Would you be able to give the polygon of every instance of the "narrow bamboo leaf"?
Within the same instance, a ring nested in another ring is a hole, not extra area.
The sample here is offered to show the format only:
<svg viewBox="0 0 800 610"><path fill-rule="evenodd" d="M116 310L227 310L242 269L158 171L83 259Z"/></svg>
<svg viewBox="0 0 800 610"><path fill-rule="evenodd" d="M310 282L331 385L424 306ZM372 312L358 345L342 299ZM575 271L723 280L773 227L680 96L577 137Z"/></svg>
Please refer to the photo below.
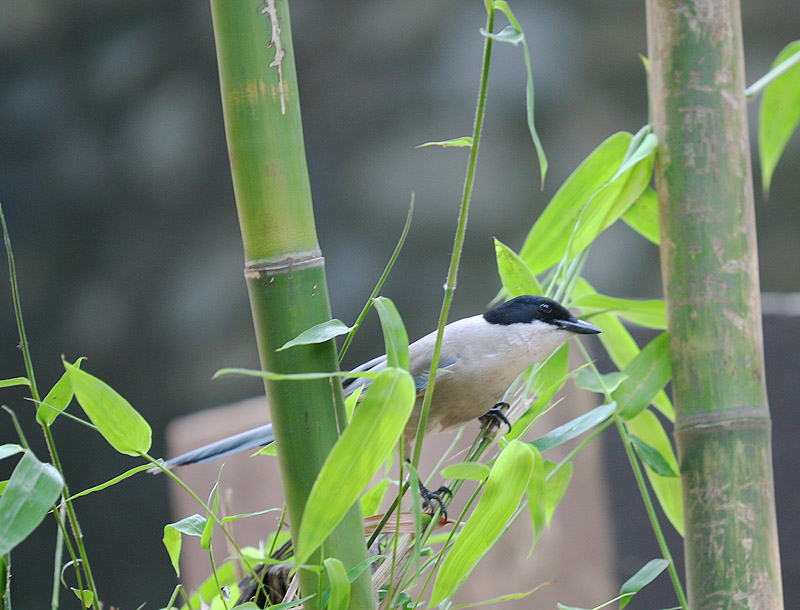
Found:
<svg viewBox="0 0 800 610"><path fill-rule="evenodd" d="M236 375L256 377L273 381L291 381L314 380L336 377L375 378L379 373L366 371L355 373L344 371L316 372L302 373L278 373L271 371L265 371L253 369L233 368L224 368L219 370L214 374L213 379L225 375Z"/></svg>
<svg viewBox="0 0 800 610"><path fill-rule="evenodd" d="M202 549L208 551L211 547L211 540L213 533L214 520L210 517L206 520L200 539L201 537L200 544ZM216 515L218 511L219 501L219 480L212 491L213 501L211 509L212 513Z"/></svg>
<svg viewBox="0 0 800 610"><path fill-rule="evenodd" d="M64 411L72 400L74 394L68 371L65 372L58 381L51 389L38 407L36 417L38 423L47 426L51 425L60 413ZM80 368L81 363L84 358L80 357L74 362L74 366Z"/></svg>
<svg viewBox="0 0 800 610"><path fill-rule="evenodd" d="M4 388L9 387L25 385L26 386L30 386L30 382L28 378L24 377L18 377L14 378L4 379L0 380L0 388Z"/></svg>
<svg viewBox="0 0 800 610"><path fill-rule="evenodd" d="M774 170L790 137L800 122L800 63L797 63L767 85L762 98L759 115L759 153L762 171L762 184L765 194L769 192L771 180ZM800 40L789 43L783 48L773 63L773 70L800 52Z"/></svg>
<svg viewBox="0 0 800 610"><path fill-rule="evenodd" d="M612 178L612 182L628 170L640 162L654 155L658 144L658 138L650 132L651 128L650 125L646 125L633 137L627 151L622 163Z"/></svg>
<svg viewBox="0 0 800 610"><path fill-rule="evenodd" d="M375 515L378 511L391 481L389 478L384 478L375 485L363 495L360 500L362 515L367 516Z"/></svg>
<svg viewBox="0 0 800 610"><path fill-rule="evenodd" d="M652 340L623 370L628 377L613 394L613 398L617 401L620 406L619 415L625 419L632 418L649 406L657 394L671 380L671 363L669 353L669 345L668 336L665 331Z"/></svg>
<svg viewBox="0 0 800 610"><path fill-rule="evenodd" d="M457 610L498 603L506 601L511 601L524 598L536 592L545 586L556 583L554 581L549 581L539 585L533 589L525 592L507 594L487 600L453 606L449 610Z"/></svg>
<svg viewBox="0 0 800 610"><path fill-rule="evenodd" d="M531 547L528 556L531 556L540 535L546 523L546 478L543 460L540 453L534 448L533 450L535 461L526 492L529 510L532 523L532 530L533 534Z"/></svg>
<svg viewBox="0 0 800 610"><path fill-rule="evenodd" d="M535 463L534 453L524 443L514 440L504 449L498 458L486 483L482 494L472 514L464 525L456 542L441 564L430 600L430 606L435 606L451 596L474 568L482 557L490 550L502 533L508 521L518 507L521 499L527 488Z"/></svg>
<svg viewBox="0 0 800 610"><path fill-rule="evenodd" d="M389 453L396 446L414 405L416 394L414 383L407 371L392 368L388 368L378 373L353 417L327 458L312 488L305 508L296 546L298 563L303 564L331 532L358 498Z"/></svg>
<svg viewBox="0 0 800 610"><path fill-rule="evenodd" d="M651 582L669 566L669 561L662 559L653 559L646 564L635 574L623 584L620 590L620 595L625 597L621 599L619 604L620 610L626 606L632 597L644 587Z"/></svg>
<svg viewBox="0 0 800 610"><path fill-rule="evenodd" d="M591 610L589 609L583 608L581 607L569 606L561 603L557 603L557 609L560 610ZM592 610L597 610L596 608Z"/></svg>
<svg viewBox="0 0 800 610"><path fill-rule="evenodd" d="M664 477L677 477L678 473L670 464L666 458L655 448L634 435L631 435L630 438L635 449L641 460L651 469L657 474Z"/></svg>
<svg viewBox="0 0 800 610"><path fill-rule="evenodd" d="M81 602L84 608L89 608L93 606L94 602L94 593L90 590L84 590L71 587L72 592L76 595Z"/></svg>
<svg viewBox="0 0 800 610"><path fill-rule="evenodd" d="M226 516L220 519L221 523L226 523L256 516L273 512L277 512L282 509L276 508L271 508L258 511L248 513L244 513Z"/></svg>
<svg viewBox="0 0 800 610"><path fill-rule="evenodd" d="M348 423L352 419L353 413L360 399L361 394L363 390L363 385L357 387L345 400L345 409Z"/></svg>
<svg viewBox="0 0 800 610"><path fill-rule="evenodd" d="M598 393L604 393L604 391L613 392L627 376L619 371L601 374L599 380L595 373L588 369L583 369L578 372L574 379L575 385L579 388Z"/></svg>
<svg viewBox="0 0 800 610"><path fill-rule="evenodd" d="M541 295L543 291L536 277L530 270L527 264L510 248L495 238L495 253L499 275L504 289L511 297L523 295Z"/></svg>
<svg viewBox="0 0 800 610"><path fill-rule="evenodd" d="M80 497L88 495L95 492L100 491L109 487L140 472L152 469L154 467L149 463L135 467L103 483L70 496L70 501L74 500Z"/></svg>
<svg viewBox="0 0 800 610"><path fill-rule="evenodd" d="M23 452L26 450L21 446L22 445L10 443L0 445L0 460Z"/></svg>
<svg viewBox="0 0 800 610"><path fill-rule="evenodd" d="M539 274L558 262L564 255L571 238L573 254L578 252L592 241L594 237L628 209L644 190L650 177L652 158L648 158L627 171L614 181L610 181L622 163L632 136L628 133L620 132L609 137L592 152L567 179L554 196L529 232L519 255L527 263L534 274ZM573 239L572 232L580 218L581 223Z"/></svg>
<svg viewBox="0 0 800 610"><path fill-rule="evenodd" d="M510 440L519 438L525 434L533 424L546 410L556 393L564 384L571 374L567 369L568 361L568 345L564 345L558 350L541 366L536 375L533 386L537 397L528 409L513 425L511 430L505 436Z"/></svg>
<svg viewBox="0 0 800 610"><path fill-rule="evenodd" d="M573 469L573 464L569 462L560 467L551 477L551 474L557 465L553 462L545 461L544 466L546 479L545 496L546 524L549 527L554 511L561 500L571 480Z"/></svg>
<svg viewBox="0 0 800 610"><path fill-rule="evenodd" d="M408 336L400 315L392 301L385 297L378 297L372 302L379 315L383 333L388 366L408 370L409 366L408 345Z"/></svg>
<svg viewBox="0 0 800 610"><path fill-rule="evenodd" d="M330 596L328 602L328 610L344 610L348 607L350 599L350 582L343 563L339 559L333 558L328 558L324 560L325 570L328 578L330 589Z"/></svg>
<svg viewBox="0 0 800 610"><path fill-rule="evenodd" d="M471 147L473 140L471 136L461 137L443 141L437 141L427 142L417 146L416 148L420 148L432 146L438 146L446 148L449 147Z"/></svg>
<svg viewBox="0 0 800 610"><path fill-rule="evenodd" d="M0 556L5 555L32 533L47 514L60 494L64 484L62 477L52 465L38 461L32 451L26 451L14 469L0 499Z"/></svg>
<svg viewBox="0 0 800 610"><path fill-rule="evenodd" d="M294 346L323 343L335 337L349 333L351 328L346 325L338 319L331 319L316 325L302 332L298 336L276 349L276 351L282 351Z"/></svg>
<svg viewBox="0 0 800 610"><path fill-rule="evenodd" d="M537 439L530 444L539 451L543 451L557 446L575 438L600 424L613 415L617 405L614 401L610 403L601 405L555 429Z"/></svg>
<svg viewBox="0 0 800 610"><path fill-rule="evenodd" d="M648 186L639 197L626 211L622 216L622 220L632 228L648 240L656 245L660 244L660 236L657 195L654 189Z"/></svg>
<svg viewBox="0 0 800 610"><path fill-rule="evenodd" d="M636 417L625 422L625 426L629 433L641 439L649 445L655 448L675 472L679 472L678 463L670 439L658 418L650 409L646 409ZM684 529L684 518L680 477L664 477L659 475L646 464L645 471L664 513L678 533L683 535Z"/></svg>
<svg viewBox="0 0 800 610"><path fill-rule="evenodd" d="M180 576L180 564L179 566L180 553L182 542L181 532L171 525L169 524L164 526L164 532L162 540L170 558L170 561L175 572L178 577Z"/></svg>
<svg viewBox="0 0 800 610"><path fill-rule="evenodd" d="M580 308L585 315L610 312L641 326L662 330L666 328L666 314L664 301L660 299L640 300L617 298L595 293L590 295L585 295L572 301L571 305Z"/></svg>
<svg viewBox="0 0 800 610"><path fill-rule="evenodd" d="M500 42L507 42L516 45L521 42L523 46L523 56L526 68L526 115L529 132L536 150L539 163L541 180L540 184L543 187L548 168L548 161L535 126L534 115L534 87L529 49L521 26L505 0L494 0L491 4L491 10L498 10L504 13L511 25L496 35L490 34L481 29L481 33Z"/></svg>
<svg viewBox="0 0 800 610"><path fill-rule="evenodd" d="M474 462L462 462L464 463L453 464L446 467L441 471L441 476L445 478L465 480L483 481L487 479L492 470L485 464Z"/></svg>
<svg viewBox="0 0 800 610"><path fill-rule="evenodd" d="M142 416L119 394L104 382L73 365L62 361L69 375L76 398L84 411L102 435L118 452L129 455L139 455L147 452L151 445L151 429Z"/></svg>

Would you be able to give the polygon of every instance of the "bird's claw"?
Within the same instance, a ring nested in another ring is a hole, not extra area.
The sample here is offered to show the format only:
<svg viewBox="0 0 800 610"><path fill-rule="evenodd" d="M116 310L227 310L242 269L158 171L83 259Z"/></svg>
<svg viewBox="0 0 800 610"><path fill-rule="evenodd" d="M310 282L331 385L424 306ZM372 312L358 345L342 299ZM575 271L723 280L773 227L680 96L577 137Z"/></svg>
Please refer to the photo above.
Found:
<svg viewBox="0 0 800 610"><path fill-rule="evenodd" d="M505 415L505 411L509 408L509 404L505 402L498 402L485 414L479 418L479 421L486 423L487 422L499 428L501 424L505 424L510 432L512 425Z"/></svg>
<svg viewBox="0 0 800 610"><path fill-rule="evenodd" d="M441 515L443 519L447 520L446 505L444 498L446 495L450 500L452 497L452 493L450 489L445 486L441 486L435 491L429 491L420 481L419 485L420 497L422 498L424 509L433 515L438 507L441 511Z"/></svg>

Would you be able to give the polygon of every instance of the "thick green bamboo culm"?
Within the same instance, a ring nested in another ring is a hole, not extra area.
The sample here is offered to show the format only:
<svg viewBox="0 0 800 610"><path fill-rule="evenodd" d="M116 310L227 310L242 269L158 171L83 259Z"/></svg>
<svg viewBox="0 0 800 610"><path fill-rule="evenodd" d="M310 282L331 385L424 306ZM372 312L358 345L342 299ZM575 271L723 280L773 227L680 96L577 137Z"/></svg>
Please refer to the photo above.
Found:
<svg viewBox="0 0 800 610"><path fill-rule="evenodd" d="M770 419L766 395L752 181L744 89L744 70L739 2L735 0L647 0L647 13L651 95L654 130L660 141L656 164L656 182L660 207L662 272L668 314L676 414L675 431L681 470L686 523L685 536L686 575L689 606L692 610L760 608L774 610L783 608L771 460Z"/></svg>
<svg viewBox="0 0 800 610"><path fill-rule="evenodd" d="M277 348L313 325L331 319L323 262L316 235L304 146L287 0L211 0L228 149L245 255L245 271L263 370L288 373L338 370L334 341L275 352ZM342 394L338 378L307 382L266 382L292 536L296 537L308 495L321 466L336 440L344 418ZM367 558L365 539L359 508L355 505L311 561L320 562L325 557L339 557L348 569ZM353 582L349 607L369 610L375 606L368 570ZM319 593L319 575L309 570L300 570L300 589L303 596ZM305 601L305 608L315 609L319 603L319 596ZM263 485L267 482L253 481L253 485Z"/></svg>

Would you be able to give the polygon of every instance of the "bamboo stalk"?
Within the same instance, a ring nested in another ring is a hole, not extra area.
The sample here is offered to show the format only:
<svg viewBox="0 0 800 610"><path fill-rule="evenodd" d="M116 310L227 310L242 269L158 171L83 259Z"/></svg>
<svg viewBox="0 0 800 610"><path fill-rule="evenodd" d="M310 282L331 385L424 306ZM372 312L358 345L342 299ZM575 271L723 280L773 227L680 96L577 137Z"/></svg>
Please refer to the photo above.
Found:
<svg viewBox="0 0 800 610"><path fill-rule="evenodd" d="M308 327L331 318L323 260L317 241L302 134L301 117L287 0L211 0L227 141L245 255L245 272L263 369L278 372L336 371L338 367L334 342L296 347L280 352L274 351ZM308 493L344 422L342 392L337 380L266 382L292 535L296 538ZM356 505L312 559L314 564L329 556L340 558L348 569L366 558L365 536ZM368 572L352 583L350 608L375 608ZM319 576L310 570L300 570L300 587L304 597L319 592ZM317 608L319 603L317 596L305 602L305 608Z"/></svg>
<svg viewBox="0 0 800 610"><path fill-rule="evenodd" d="M660 142L656 165L656 182L660 206L662 271L668 314L676 413L675 432L680 460L686 522L685 549L689 605L693 610L741 608L783 608L771 461L770 420L765 388L753 193L744 90L744 71L739 1L647 0L647 15L654 129Z"/></svg>

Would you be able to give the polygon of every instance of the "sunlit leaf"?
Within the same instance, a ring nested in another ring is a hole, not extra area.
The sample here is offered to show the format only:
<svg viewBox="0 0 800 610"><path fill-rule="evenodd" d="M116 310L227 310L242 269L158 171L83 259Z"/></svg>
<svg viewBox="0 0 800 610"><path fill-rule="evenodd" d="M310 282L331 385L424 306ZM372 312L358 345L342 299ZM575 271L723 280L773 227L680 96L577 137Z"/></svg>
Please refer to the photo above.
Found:
<svg viewBox="0 0 800 610"><path fill-rule="evenodd" d="M506 447L497 459L476 507L462 529L454 545L443 561L439 570L429 604L435 606L452 595L485 554L489 551L505 529L507 523L516 510L527 488L535 463L535 456L533 451L523 443L515 440Z"/></svg>
<svg viewBox="0 0 800 610"><path fill-rule="evenodd" d="M573 464L569 462L561 466L555 473L551 475L557 465L553 462L545 461L544 466L546 479L545 496L546 524L549 527L554 511L561 500L571 480L573 469Z"/></svg>
<svg viewBox="0 0 800 610"><path fill-rule="evenodd" d="M0 380L0 388L3 388L17 386L30 386L30 382L28 378L24 377L17 377L13 378L5 379Z"/></svg>
<svg viewBox="0 0 800 610"><path fill-rule="evenodd" d="M659 299L643 300L617 298L596 293L587 294L573 300L570 305L580 308L584 315L590 315L602 312L610 312L641 326L662 330L666 328L666 315L664 301Z"/></svg>
<svg viewBox="0 0 800 610"><path fill-rule="evenodd" d="M298 563L303 564L333 530L356 501L389 453L394 449L401 436L416 399L416 391L413 380L406 370L387 368L378 373L365 395L351 422L346 428L328 456L311 490L303 515L296 547Z"/></svg>
<svg viewBox="0 0 800 610"><path fill-rule="evenodd" d="M275 350L276 351L282 351L298 345L303 345L323 343L331 339L341 335L347 334L352 329L337 319L331 319L316 325L304 331L294 338Z"/></svg>
<svg viewBox="0 0 800 610"><path fill-rule="evenodd" d="M58 381L51 389L42 401L37 410L36 418L39 423L47 426L51 425L61 412L65 410L71 401L74 395L72 386L68 372L65 372ZM84 358L80 357L74 362L74 366L80 368L81 363Z"/></svg>
<svg viewBox="0 0 800 610"><path fill-rule="evenodd" d="M147 452L151 445L151 429L145 420L125 399L106 383L73 365L65 361L63 363L68 373L75 395L81 407L103 436L118 452L129 455L139 455Z"/></svg>
<svg viewBox="0 0 800 610"><path fill-rule="evenodd" d="M362 515L367 516L374 515L379 509L391 481L387 477L381 480L363 495L360 499Z"/></svg>
<svg viewBox="0 0 800 610"><path fill-rule="evenodd" d="M542 295L542 289L537 279L528 266L513 250L495 238L494 242L496 259L499 275L504 289L510 297L516 297L522 295Z"/></svg>
<svg viewBox="0 0 800 610"><path fill-rule="evenodd" d="M660 236L657 194L649 185L643 192L625 212L622 216L622 220L641 235L656 245L660 244Z"/></svg>
<svg viewBox="0 0 800 610"><path fill-rule="evenodd" d="M765 194L769 192L772 175L789 139L800 122L800 63L796 63L766 86L762 97L759 115L759 150L762 172L762 184ZM800 52L800 40L789 43L783 48L773 63L773 69Z"/></svg>
<svg viewBox="0 0 800 610"><path fill-rule="evenodd" d="M441 474L443 478L480 481L487 479L492 470L485 464L474 462L464 462L461 463L449 465L442 470Z"/></svg>
<svg viewBox="0 0 800 610"><path fill-rule="evenodd" d="M619 371L601 374L599 379L595 373L587 368L578 372L574 379L576 387L598 393L613 392L627 376Z"/></svg>
<svg viewBox="0 0 800 610"><path fill-rule="evenodd" d="M417 146L416 148L420 148L432 146L438 146L446 148L449 147L471 147L473 140L471 136L467 136L463 137L448 140L427 142Z"/></svg>
<svg viewBox="0 0 800 610"><path fill-rule="evenodd" d="M546 478L543 460L540 453L534 448L533 451L535 459L533 469L528 483L528 487L526 493L532 525L533 534L531 547L528 556L532 555L534 548L539 537L546 524Z"/></svg>
<svg viewBox="0 0 800 610"><path fill-rule="evenodd" d="M347 572L341 560L334 558L325 558L324 563L325 570L328 580L330 589L328 603L328 610L344 610L348 607L350 599L350 582L348 578Z"/></svg>
<svg viewBox="0 0 800 610"><path fill-rule="evenodd" d="M610 417L615 412L617 404L614 402L607 404L601 405L582 415L577 417L563 425L556 428L538 439L534 440L531 445L541 452L557 446L575 438L602 423Z"/></svg>
<svg viewBox="0 0 800 610"><path fill-rule="evenodd" d="M651 341L623 370L627 377L612 395L619 405L619 413L622 418L629 419L635 416L649 406L659 391L661 391L671 378L671 364L669 352L669 341L666 331Z"/></svg>
<svg viewBox="0 0 800 610"><path fill-rule="evenodd" d="M377 297L372 303L379 315L383 333L388 366L407 370L409 366L408 345L408 336L400 315L392 301L385 297Z"/></svg>

